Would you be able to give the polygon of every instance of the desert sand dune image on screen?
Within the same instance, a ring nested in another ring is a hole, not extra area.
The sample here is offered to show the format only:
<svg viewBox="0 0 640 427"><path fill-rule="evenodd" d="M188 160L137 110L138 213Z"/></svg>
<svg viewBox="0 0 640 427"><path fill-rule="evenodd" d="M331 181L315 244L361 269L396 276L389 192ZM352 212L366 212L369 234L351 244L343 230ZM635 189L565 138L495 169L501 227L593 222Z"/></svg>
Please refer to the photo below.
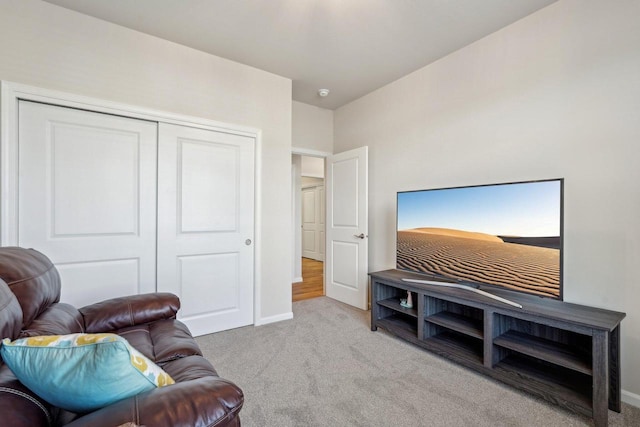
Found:
<svg viewBox="0 0 640 427"><path fill-rule="evenodd" d="M431 274L478 283L498 285L507 288L545 296L559 297L559 249L504 242L500 237L487 234L439 228L417 228L398 231L397 268Z"/></svg>

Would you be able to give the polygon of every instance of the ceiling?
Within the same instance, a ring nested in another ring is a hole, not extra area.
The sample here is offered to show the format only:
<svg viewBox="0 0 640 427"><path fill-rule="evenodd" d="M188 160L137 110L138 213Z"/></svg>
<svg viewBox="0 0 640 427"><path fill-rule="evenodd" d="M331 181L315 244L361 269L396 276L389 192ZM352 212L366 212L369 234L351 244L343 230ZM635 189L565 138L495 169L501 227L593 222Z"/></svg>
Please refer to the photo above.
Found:
<svg viewBox="0 0 640 427"><path fill-rule="evenodd" d="M51 3L187 46L293 79L293 100L331 109L337 108L445 56L558 0L134 0L44 0ZM323 99L317 94L320 88L330 89L330 95Z"/></svg>

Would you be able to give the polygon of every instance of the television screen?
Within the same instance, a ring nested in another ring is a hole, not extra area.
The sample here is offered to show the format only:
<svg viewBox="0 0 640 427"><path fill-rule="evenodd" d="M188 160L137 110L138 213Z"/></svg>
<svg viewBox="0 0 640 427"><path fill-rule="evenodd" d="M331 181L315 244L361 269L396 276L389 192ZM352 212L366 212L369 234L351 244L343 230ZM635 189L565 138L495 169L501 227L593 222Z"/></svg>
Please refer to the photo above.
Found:
<svg viewBox="0 0 640 427"><path fill-rule="evenodd" d="M562 281L563 179L548 180L401 192L397 196L397 269L420 273L452 282L498 287L562 300Z"/></svg>

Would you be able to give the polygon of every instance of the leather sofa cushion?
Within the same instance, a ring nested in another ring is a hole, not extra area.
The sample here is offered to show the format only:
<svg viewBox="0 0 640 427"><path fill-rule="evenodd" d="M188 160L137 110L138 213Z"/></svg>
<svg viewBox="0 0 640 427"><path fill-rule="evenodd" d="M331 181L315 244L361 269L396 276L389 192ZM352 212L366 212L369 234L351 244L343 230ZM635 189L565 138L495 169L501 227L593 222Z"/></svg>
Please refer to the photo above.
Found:
<svg viewBox="0 0 640 427"><path fill-rule="evenodd" d="M56 303L49 307L24 330L20 334L20 338L44 335L63 335L84 332L83 321L81 314L76 308L68 304L62 303Z"/></svg>
<svg viewBox="0 0 640 427"><path fill-rule="evenodd" d="M182 382L189 381L208 376L217 376L217 372L209 361L203 357L194 355L169 362L162 365L163 370L173 378L177 382Z"/></svg>
<svg viewBox="0 0 640 427"><path fill-rule="evenodd" d="M191 336L186 326L180 321L173 319L167 319L145 324L119 329L114 332L124 338L135 348L155 363L164 368L164 364L170 361L184 357L195 355L203 356L195 341Z"/></svg>
<svg viewBox="0 0 640 427"><path fill-rule="evenodd" d="M26 249L14 247L4 247L0 253L0 276L6 283L16 297L22 309L22 320L23 328L27 328L31 322L52 304L59 301L61 289L60 278L56 269L46 256L32 249Z"/></svg>
<svg viewBox="0 0 640 427"><path fill-rule="evenodd" d="M15 296L4 281L0 279L0 339L8 337L14 340L20 332L22 325L22 313L20 305Z"/></svg>

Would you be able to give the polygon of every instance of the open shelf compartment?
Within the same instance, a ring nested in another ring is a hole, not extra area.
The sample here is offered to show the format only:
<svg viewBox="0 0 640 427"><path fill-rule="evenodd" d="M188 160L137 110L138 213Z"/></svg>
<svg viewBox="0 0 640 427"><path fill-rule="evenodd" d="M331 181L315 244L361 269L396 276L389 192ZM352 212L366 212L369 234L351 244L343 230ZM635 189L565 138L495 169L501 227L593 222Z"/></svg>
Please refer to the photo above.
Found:
<svg viewBox="0 0 640 427"><path fill-rule="evenodd" d="M592 377L588 375L534 358L520 353L513 352L495 365L492 371L493 376L516 387L537 395L539 397L555 403L562 402L565 407L587 416L592 416L593 407L592 400Z"/></svg>
<svg viewBox="0 0 640 427"><path fill-rule="evenodd" d="M389 298L378 302L379 306L385 307L397 312L405 314L412 317L417 318L417 310L414 305L413 309L404 307L400 304L400 297L395 297L393 298Z"/></svg>
<svg viewBox="0 0 640 427"><path fill-rule="evenodd" d="M377 321L377 326L378 326L396 335L413 342L417 341L417 323L409 316L397 313L399 314L393 314Z"/></svg>
<svg viewBox="0 0 640 427"><path fill-rule="evenodd" d="M422 341L424 346L436 353L474 368L482 366L483 362L483 345L482 341L472 338L467 335L438 326L435 326L435 333Z"/></svg>
<svg viewBox="0 0 640 427"><path fill-rule="evenodd" d="M505 315L496 314L496 325L498 329L498 336L493 339L493 344L502 348L508 349L565 368L590 376L593 375L591 345L592 347L591 337L584 335L536 323L513 318Z"/></svg>
<svg viewBox="0 0 640 427"><path fill-rule="evenodd" d="M425 321L431 324L437 325L457 332L467 336L482 340L484 336L483 323L484 312L480 309L432 297L425 296Z"/></svg>

